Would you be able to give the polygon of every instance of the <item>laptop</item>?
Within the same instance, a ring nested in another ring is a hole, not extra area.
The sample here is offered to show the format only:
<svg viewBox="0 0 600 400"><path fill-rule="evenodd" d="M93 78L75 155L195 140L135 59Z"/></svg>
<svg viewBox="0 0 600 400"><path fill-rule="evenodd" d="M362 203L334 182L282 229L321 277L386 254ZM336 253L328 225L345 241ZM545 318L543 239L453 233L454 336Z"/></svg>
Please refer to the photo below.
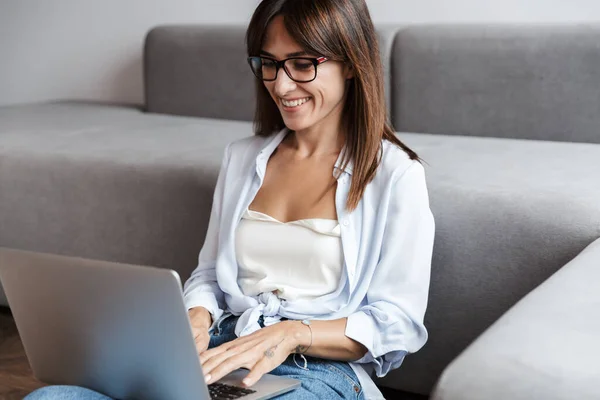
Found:
<svg viewBox="0 0 600 400"><path fill-rule="evenodd" d="M267 374L249 390L240 383L249 371L239 369L214 384L206 385L194 341L191 326L183 298L180 277L173 270L22 251L0 248L0 278L28 359L35 377L45 383L83 386L116 399L161 400L178 400L239 399L246 400L267 399L300 387L300 381Z"/></svg>

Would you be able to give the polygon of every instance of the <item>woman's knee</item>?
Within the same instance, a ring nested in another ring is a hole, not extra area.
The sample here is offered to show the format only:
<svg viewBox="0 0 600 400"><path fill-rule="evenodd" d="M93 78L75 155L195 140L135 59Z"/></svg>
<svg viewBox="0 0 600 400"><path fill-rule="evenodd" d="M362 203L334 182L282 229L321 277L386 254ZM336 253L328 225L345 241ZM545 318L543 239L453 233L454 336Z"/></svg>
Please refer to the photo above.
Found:
<svg viewBox="0 0 600 400"><path fill-rule="evenodd" d="M23 400L98 400L111 400L110 398L97 392L82 387L62 385L54 385L52 386L47 386L36 390L26 396Z"/></svg>

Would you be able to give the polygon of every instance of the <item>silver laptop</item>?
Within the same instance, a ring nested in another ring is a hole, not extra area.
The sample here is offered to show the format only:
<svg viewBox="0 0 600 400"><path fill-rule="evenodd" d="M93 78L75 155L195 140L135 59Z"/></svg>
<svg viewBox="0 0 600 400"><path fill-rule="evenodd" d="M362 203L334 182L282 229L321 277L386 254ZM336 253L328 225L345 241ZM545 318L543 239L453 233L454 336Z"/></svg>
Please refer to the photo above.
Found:
<svg viewBox="0 0 600 400"><path fill-rule="evenodd" d="M299 381L267 374L245 394L241 381L249 371L238 370L213 385L207 386L204 380L182 294L182 286L178 274L172 270L5 249L0 248L0 281L3 286L30 364L36 378L46 383L76 385L95 390L116 399L163 400L204 400L220 397L208 391L236 392L242 400L267 399L299 387ZM228 395L221 398L237 398Z"/></svg>

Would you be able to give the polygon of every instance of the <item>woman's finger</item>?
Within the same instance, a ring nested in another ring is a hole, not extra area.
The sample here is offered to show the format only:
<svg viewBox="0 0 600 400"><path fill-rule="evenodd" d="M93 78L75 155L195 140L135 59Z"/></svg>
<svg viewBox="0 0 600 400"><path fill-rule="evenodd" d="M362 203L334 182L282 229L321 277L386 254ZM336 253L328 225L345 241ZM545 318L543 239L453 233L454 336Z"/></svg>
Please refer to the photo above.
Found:
<svg viewBox="0 0 600 400"><path fill-rule="evenodd" d="M207 350L209 344L210 338L208 334L208 332L198 331L194 338L195 343L198 354L200 355L205 351Z"/></svg>
<svg viewBox="0 0 600 400"><path fill-rule="evenodd" d="M238 338L211 349L205 351L201 354L200 361L202 365L211 358L217 355L227 351L234 347L241 345L245 343L253 341L258 340L263 336L258 333L263 333L259 331L250 335Z"/></svg>
<svg viewBox="0 0 600 400"><path fill-rule="evenodd" d="M284 362L288 355L286 352L276 346L265 351L263 356L254 366L250 371L250 372L243 380L243 384L247 387L254 385L263 375L271 371Z"/></svg>
<svg viewBox="0 0 600 400"><path fill-rule="evenodd" d="M256 349L260 346L260 342L256 341L247 341L247 342L234 346L232 346L224 351L207 358L205 360L202 364L203 371L205 376L212 375L212 371L223 363L227 362L232 358L236 356ZM241 363L236 369L242 367ZM258 359L259 355L255 358Z"/></svg>
<svg viewBox="0 0 600 400"><path fill-rule="evenodd" d="M203 366L208 360L228 351L232 348L236 347L240 343L237 338L235 340L228 342L214 348L210 349L206 351L200 356L200 361Z"/></svg>
<svg viewBox="0 0 600 400"><path fill-rule="evenodd" d="M209 384L219 380L228 374L243 367L250 369L255 366L260 357L258 356L256 351L246 351L229 358L211 370L207 377L206 373L205 374L206 383Z"/></svg>
<svg viewBox="0 0 600 400"><path fill-rule="evenodd" d="M228 347L229 343L225 343L225 344L207 350L200 354L200 359L201 365L204 365L207 361L216 356L228 350Z"/></svg>

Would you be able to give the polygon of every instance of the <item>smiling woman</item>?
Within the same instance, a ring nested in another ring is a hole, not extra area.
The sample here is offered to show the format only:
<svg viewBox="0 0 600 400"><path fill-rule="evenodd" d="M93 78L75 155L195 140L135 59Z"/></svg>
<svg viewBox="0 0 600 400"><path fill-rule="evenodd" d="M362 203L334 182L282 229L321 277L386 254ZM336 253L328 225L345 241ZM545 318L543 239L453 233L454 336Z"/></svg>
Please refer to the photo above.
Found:
<svg viewBox="0 0 600 400"><path fill-rule="evenodd" d="M319 127L330 123L341 125L330 130L344 130L348 144L345 162L353 159L354 171L348 205L352 209L358 203L365 185L373 179L377 166L377 159L382 138L404 149L411 159L419 159L414 152L398 140L388 122L383 89L383 72L375 31L365 1L285 1L262 1L254 14L247 32L247 49L253 70L257 78L257 104L255 120L257 134L267 136L286 127L295 132L309 126ZM308 79L295 79L292 64L286 58L303 56L316 61L311 63ZM284 104L288 100L312 100L313 104L299 112L290 104ZM282 66L291 82L276 80L278 68ZM319 65L327 61L327 65Z"/></svg>
<svg viewBox="0 0 600 400"><path fill-rule="evenodd" d="M389 124L384 100L382 70L375 32L364 0L263 0L254 13L247 32L248 63L256 78L257 102L255 121L256 138L232 143L226 152L214 199L218 207L211 219L210 238L201 252L198 267L186 285L186 299L198 337L197 344L207 381L212 383L238 367L251 370L245 383L252 386L265 372L302 379L302 388L281 397L288 399L321 398L383 398L369 376L373 373L382 376L402 363L405 354L418 350L428 338L422 322L427 299L434 230L423 169L416 154L396 138ZM319 367L323 366L345 378L334 379ZM295 361L298 354L311 356L302 363ZM206 330L213 333L207 343Z"/></svg>
<svg viewBox="0 0 600 400"><path fill-rule="evenodd" d="M266 373L299 379L302 387L277 398L285 399L383 399L371 376L382 376L401 365L406 354L419 350L428 338L423 322L427 302L435 222L430 210L424 170L416 154L396 138L387 118L383 89L383 74L375 32L364 0L263 0L253 15L247 33L248 63L256 78L257 98L255 136L228 144L216 185L208 230L197 267L184 286L184 296L206 382L210 385L240 367L250 371L242 383L251 387ZM35 393L30 399L61 398L62 387ZM67 388L76 399L94 395L84 389Z"/></svg>

